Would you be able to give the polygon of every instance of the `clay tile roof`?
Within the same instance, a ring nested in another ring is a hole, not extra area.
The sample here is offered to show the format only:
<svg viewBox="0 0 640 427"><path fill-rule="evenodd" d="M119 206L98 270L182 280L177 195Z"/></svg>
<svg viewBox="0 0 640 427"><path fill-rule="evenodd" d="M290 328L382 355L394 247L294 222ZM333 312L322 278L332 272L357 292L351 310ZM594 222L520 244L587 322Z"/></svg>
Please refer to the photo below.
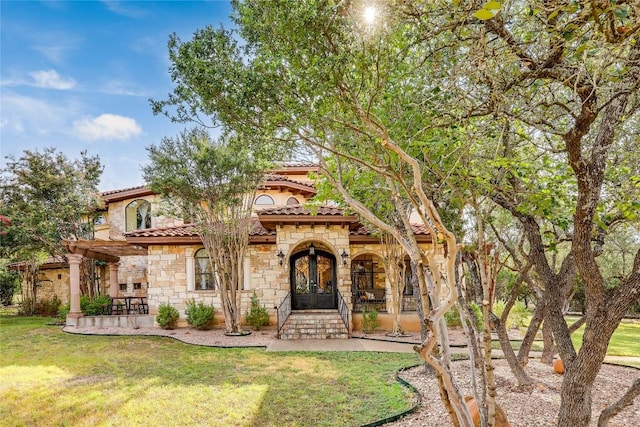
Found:
<svg viewBox="0 0 640 427"><path fill-rule="evenodd" d="M319 166L315 163L311 162L283 162L278 164L281 165L279 166L286 168L295 168L300 167L315 168Z"/></svg>
<svg viewBox="0 0 640 427"><path fill-rule="evenodd" d="M63 265L66 265L67 261L65 257L61 256L50 256L45 262L40 265L40 269L58 268ZM14 262L6 265L6 267L11 270L21 270L27 265L27 261L20 261Z"/></svg>
<svg viewBox="0 0 640 427"><path fill-rule="evenodd" d="M144 186L140 186L123 189L112 190L108 191L100 192L99 195L106 203L119 201L135 197L140 197L154 194L154 192L149 188L143 185Z"/></svg>
<svg viewBox="0 0 640 427"><path fill-rule="evenodd" d="M187 224L183 225L167 227L162 227L131 231L124 234L127 239L133 238L148 237L166 238L177 237L197 237L198 235L193 224ZM266 230L260 223L257 218L252 218L252 229L249 234L252 236L264 236L275 235L275 232Z"/></svg>
<svg viewBox="0 0 640 427"><path fill-rule="evenodd" d="M413 223L415 224L411 224L412 230L415 235L429 235L427 227L422 224ZM362 226L354 230L352 230L350 234L353 236L367 236L371 234L371 231L364 224Z"/></svg>
<svg viewBox="0 0 640 427"><path fill-rule="evenodd" d="M270 182L283 182L297 184L306 186L311 188L315 188L313 183L296 180L292 179L286 175L274 174L266 174L263 181L261 187Z"/></svg>
<svg viewBox="0 0 640 427"><path fill-rule="evenodd" d="M257 212L259 216L282 215L310 216L314 215L321 216L345 216L344 209L335 207L323 206L313 210L304 207L300 205L290 205L288 206L282 206L265 208L258 211Z"/></svg>
<svg viewBox="0 0 640 427"><path fill-rule="evenodd" d="M423 224L419 224L413 223L415 224L411 224L412 229L415 235L428 235L429 233L428 228Z"/></svg>
<svg viewBox="0 0 640 427"><path fill-rule="evenodd" d="M188 224L186 225L175 226L169 227L162 227L138 230L131 231L124 234L126 238L135 237L183 237L187 236L189 237L198 235L197 234L192 224Z"/></svg>

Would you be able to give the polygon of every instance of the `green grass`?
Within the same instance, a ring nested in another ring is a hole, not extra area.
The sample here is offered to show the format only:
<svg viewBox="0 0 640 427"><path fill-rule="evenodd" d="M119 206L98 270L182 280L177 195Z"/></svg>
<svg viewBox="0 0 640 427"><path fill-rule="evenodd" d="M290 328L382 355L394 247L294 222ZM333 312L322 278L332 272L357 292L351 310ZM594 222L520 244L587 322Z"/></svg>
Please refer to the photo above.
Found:
<svg viewBox="0 0 640 427"><path fill-rule="evenodd" d="M623 320L618 327L612 336L607 351L607 356L625 356L640 357L640 321L636 320ZM576 349L581 346L585 326L584 325L572 334L572 340ZM578 317L567 317L569 323L575 322Z"/></svg>
<svg viewBox="0 0 640 427"><path fill-rule="evenodd" d="M623 320L618 327L612 336L607 351L607 356L616 356L609 359L612 363L617 363L629 366L640 368L640 359L636 360L624 359L625 357L634 358L640 358L640 321L636 320ZM572 341L576 349L580 348L582 341L585 326L584 325L571 335ZM543 346L541 341L535 341L532 347L532 351L542 351ZM510 341L512 346L517 352L521 345L521 341L514 341ZM578 320L578 317L572 316L567 316L567 322L570 324ZM492 342L492 349L500 349L500 343L496 341ZM614 357L619 357L624 358L618 360Z"/></svg>
<svg viewBox="0 0 640 427"><path fill-rule="evenodd" d="M279 426L350 426L361 425L396 414L410 407L410 392L393 380L396 369L420 362L415 354L330 352L324 353L267 353L262 349L220 349L194 346L159 337L126 337L82 336L63 333L59 327L47 326L51 319L28 317L0 316L0 420L14 426L102 426L144 424L148 425Z"/></svg>

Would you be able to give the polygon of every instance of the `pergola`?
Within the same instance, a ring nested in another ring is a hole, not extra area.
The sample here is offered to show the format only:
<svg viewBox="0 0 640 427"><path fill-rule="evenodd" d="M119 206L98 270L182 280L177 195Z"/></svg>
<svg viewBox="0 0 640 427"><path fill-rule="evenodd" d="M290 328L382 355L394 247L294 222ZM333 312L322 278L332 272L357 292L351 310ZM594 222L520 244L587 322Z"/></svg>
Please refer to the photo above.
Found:
<svg viewBox="0 0 640 427"><path fill-rule="evenodd" d="M118 291L118 272L120 256L147 256L147 249L139 246L132 245L122 240L66 240L63 242L68 252L66 256L69 264L70 284L70 310L67 316L68 319L75 323L77 318L82 317L82 312L80 306L80 266L84 257L106 262L108 263L110 275L109 286L109 293L111 297L117 297Z"/></svg>

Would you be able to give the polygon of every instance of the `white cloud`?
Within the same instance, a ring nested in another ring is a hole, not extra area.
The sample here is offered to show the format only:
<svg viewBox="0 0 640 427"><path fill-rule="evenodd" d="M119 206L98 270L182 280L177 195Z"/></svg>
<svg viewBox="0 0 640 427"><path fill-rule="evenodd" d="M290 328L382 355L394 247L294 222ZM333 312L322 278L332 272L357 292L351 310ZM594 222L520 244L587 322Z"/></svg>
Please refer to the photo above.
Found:
<svg viewBox="0 0 640 427"><path fill-rule="evenodd" d="M103 139L125 140L142 133L142 130L135 120L131 118L113 114L103 114L92 119L88 118L78 120L73 123L74 132L80 139L92 141Z"/></svg>
<svg viewBox="0 0 640 427"><path fill-rule="evenodd" d="M29 73L33 80L33 85L37 87L54 89L61 90L67 90L72 88L76 86L76 81L72 78L64 78L59 75L55 70L42 70Z"/></svg>
<svg viewBox="0 0 640 427"><path fill-rule="evenodd" d="M28 86L59 90L66 90L71 89L76 86L76 81L72 78L64 78L57 73L57 71L50 69L52 70L41 70L30 72L31 79L17 78L1 80L1 86Z"/></svg>
<svg viewBox="0 0 640 427"><path fill-rule="evenodd" d="M111 80L105 83L101 90L101 92L112 95L136 96L141 97L149 97L150 93L140 90L133 89L130 85L125 84L124 82Z"/></svg>
<svg viewBox="0 0 640 427"><path fill-rule="evenodd" d="M137 8L118 0L102 0L102 2L110 12L123 16L137 18L142 17L146 15L145 11L139 8Z"/></svg>
<svg viewBox="0 0 640 427"><path fill-rule="evenodd" d="M45 100L9 92L4 92L0 98L0 109L2 112L2 130L8 132L18 134L22 134L28 131L40 135L47 135L53 131L58 131L64 127L67 116L72 113L74 108L71 101L65 102L65 106L56 105Z"/></svg>
<svg viewBox="0 0 640 427"><path fill-rule="evenodd" d="M65 57L67 53L71 48L69 46L61 45L36 45L32 48L44 56L49 60L57 64L61 64L65 62Z"/></svg>

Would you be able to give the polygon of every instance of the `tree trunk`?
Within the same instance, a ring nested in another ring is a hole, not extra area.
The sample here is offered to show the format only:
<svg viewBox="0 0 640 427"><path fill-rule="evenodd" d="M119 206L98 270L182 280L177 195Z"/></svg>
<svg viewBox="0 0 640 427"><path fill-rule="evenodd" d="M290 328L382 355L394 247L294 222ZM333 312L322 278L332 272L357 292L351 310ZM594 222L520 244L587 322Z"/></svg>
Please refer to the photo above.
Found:
<svg viewBox="0 0 640 427"><path fill-rule="evenodd" d="M625 408L632 405L635 398L640 395L640 378L637 378L630 388L620 400L606 408L601 412L598 422L598 427L607 427L610 418L611 418L617 414Z"/></svg>
<svg viewBox="0 0 640 427"><path fill-rule="evenodd" d="M519 361L511 345L504 322L492 313L491 314L492 320L497 333L503 354L509 365L511 370L517 381L519 386L529 386L533 384L532 380L526 373L523 368L523 366Z"/></svg>
<svg viewBox="0 0 640 427"><path fill-rule="evenodd" d="M554 356L557 352L550 323L548 321L544 321L542 326L543 344L543 349L541 357L541 362L550 365L553 363Z"/></svg>
<svg viewBox="0 0 640 427"><path fill-rule="evenodd" d="M543 321L544 309L545 304L543 299L538 299L538 301L531 320L521 344L517 357L518 361L523 368L528 364L529 354L533 343Z"/></svg>

